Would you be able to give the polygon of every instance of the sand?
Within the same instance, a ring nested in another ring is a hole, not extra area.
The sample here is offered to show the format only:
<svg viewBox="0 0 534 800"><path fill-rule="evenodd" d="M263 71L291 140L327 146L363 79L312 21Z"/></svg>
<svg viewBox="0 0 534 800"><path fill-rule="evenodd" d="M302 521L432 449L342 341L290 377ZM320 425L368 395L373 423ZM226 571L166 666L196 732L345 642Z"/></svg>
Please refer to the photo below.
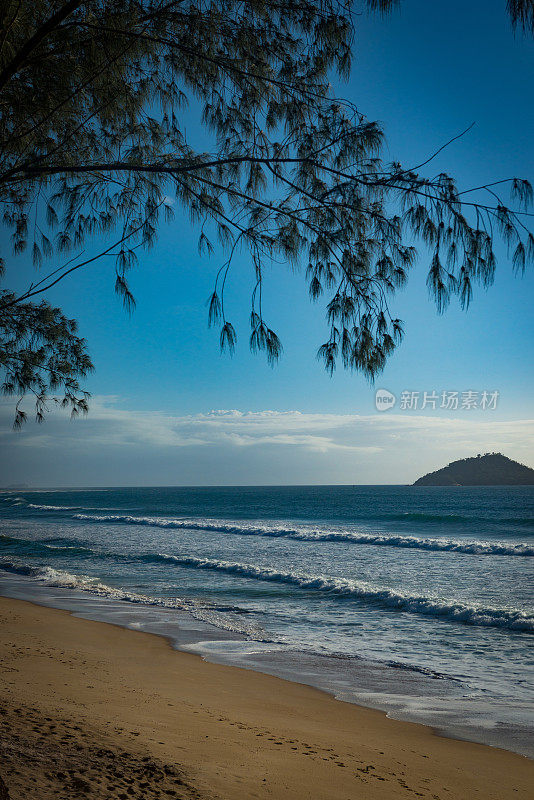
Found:
<svg viewBox="0 0 534 800"><path fill-rule="evenodd" d="M78 619L65 612L0 597L0 772L13 800L90 797L97 800L169 798L243 800L249 798L335 800L383 800L421 797L436 800L503 800L533 797L534 762L521 756L487 746L438 737L427 727L388 719L383 713L339 701L310 687L234 667L208 664L197 656L174 651L163 637L123 629L109 624Z"/></svg>

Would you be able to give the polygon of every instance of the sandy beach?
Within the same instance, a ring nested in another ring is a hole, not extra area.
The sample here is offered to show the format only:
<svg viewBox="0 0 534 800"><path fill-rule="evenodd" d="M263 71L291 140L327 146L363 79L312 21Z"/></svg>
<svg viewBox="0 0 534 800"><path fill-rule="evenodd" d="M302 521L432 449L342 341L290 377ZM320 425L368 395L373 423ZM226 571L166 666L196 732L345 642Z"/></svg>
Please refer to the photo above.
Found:
<svg viewBox="0 0 534 800"><path fill-rule="evenodd" d="M131 798L224 798L230 800L245 798L306 798L340 800L423 797L443 800L531 798L534 767L533 761L506 751L439 737L424 726L387 719L382 713L338 701L312 688L242 669L206 663L197 656L174 651L164 638L103 623L77 619L68 613L0 597L2 700L0 710L0 772L13 799L85 797L127 800Z"/></svg>

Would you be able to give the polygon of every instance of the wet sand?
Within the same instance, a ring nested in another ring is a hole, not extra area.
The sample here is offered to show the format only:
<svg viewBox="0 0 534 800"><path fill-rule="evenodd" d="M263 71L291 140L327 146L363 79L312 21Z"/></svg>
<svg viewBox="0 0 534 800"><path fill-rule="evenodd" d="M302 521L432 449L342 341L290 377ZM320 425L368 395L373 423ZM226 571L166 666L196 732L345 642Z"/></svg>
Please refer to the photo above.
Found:
<svg viewBox="0 0 534 800"><path fill-rule="evenodd" d="M534 781L534 762L521 756L487 746L438 737L424 726L387 719L383 713L341 702L310 687L234 667L206 663L197 656L174 651L163 638L102 623L78 619L66 612L0 597L0 774L9 789L11 800L90 797L99 800L122 800L163 798L245 800L249 798L335 800L384 800L420 797L436 800L499 800L531 798Z"/></svg>

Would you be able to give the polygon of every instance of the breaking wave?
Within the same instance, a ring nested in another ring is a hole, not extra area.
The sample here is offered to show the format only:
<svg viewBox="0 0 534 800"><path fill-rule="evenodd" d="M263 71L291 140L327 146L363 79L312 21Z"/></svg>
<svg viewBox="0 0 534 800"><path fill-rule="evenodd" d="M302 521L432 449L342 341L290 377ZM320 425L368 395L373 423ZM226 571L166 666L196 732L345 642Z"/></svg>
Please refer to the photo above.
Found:
<svg viewBox="0 0 534 800"><path fill-rule="evenodd" d="M227 523L215 520L199 520L123 515L106 515L74 514L74 518L82 521L104 523L142 525L153 527L211 531L242 535L261 536L315 542L346 542L358 545L372 545L432 551L454 552L477 555L500 555L530 557L534 556L534 546L518 543L479 541L464 541L440 538L435 539L389 534L360 533L347 531L325 531L302 528L290 528L242 523Z"/></svg>
<svg viewBox="0 0 534 800"><path fill-rule="evenodd" d="M458 602L442 600L438 598L405 594L389 589L374 587L368 583L342 578L310 575L303 573L276 570L260 566L203 558L174 556L162 553L157 556L161 560L175 563L180 566L203 570L217 571L242 576L248 578L289 584L305 590L314 591L339 597L353 598L396 610L445 618L450 621L479 626L496 627L528 632L534 632L534 617L518 610L471 606Z"/></svg>
<svg viewBox="0 0 534 800"><path fill-rule="evenodd" d="M0 561L0 569L13 574L30 577L54 588L63 588L81 591L107 599L163 608L186 611L197 619L222 629L245 635L258 641L270 642L262 628L253 622L243 620L249 613L246 609L230 606L181 598L157 598L110 586L101 582L98 578L85 575L78 575L48 566L39 567L5 559Z"/></svg>

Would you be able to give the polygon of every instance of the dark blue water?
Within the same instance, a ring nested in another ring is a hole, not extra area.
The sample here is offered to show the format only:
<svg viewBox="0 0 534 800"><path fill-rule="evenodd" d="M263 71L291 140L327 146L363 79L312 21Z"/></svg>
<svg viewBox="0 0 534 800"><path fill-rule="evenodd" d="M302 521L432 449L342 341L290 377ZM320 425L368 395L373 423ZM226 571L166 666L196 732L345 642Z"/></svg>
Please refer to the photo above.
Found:
<svg viewBox="0 0 534 800"><path fill-rule="evenodd" d="M99 599L132 612L125 623L147 629L156 611L169 627L184 611L198 622L204 636L197 637L196 650L207 656L277 672L331 688L335 692L447 730L527 752L534 695L532 643L534 616L532 587L534 547L534 490L530 487L343 487L139 488L6 493L0 497L0 585L23 593L60 592L62 597Z"/></svg>

